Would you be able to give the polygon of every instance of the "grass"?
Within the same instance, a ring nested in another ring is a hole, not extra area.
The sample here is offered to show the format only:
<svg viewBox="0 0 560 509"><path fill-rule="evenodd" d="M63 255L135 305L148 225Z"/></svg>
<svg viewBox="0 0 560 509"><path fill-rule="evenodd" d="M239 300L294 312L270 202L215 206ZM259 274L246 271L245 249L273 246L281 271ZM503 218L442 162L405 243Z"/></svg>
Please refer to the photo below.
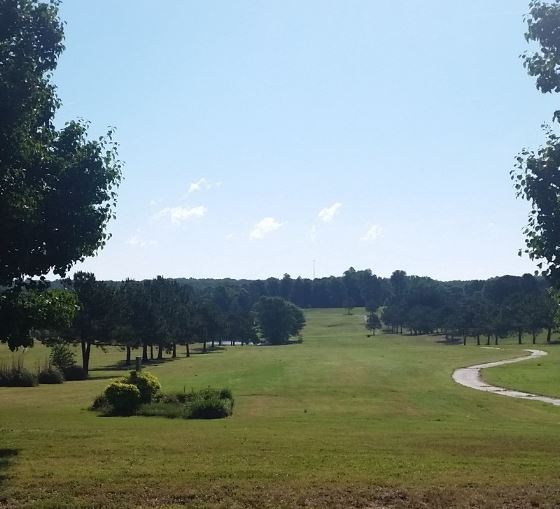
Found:
<svg viewBox="0 0 560 509"><path fill-rule="evenodd" d="M107 377L123 375L112 368L124 355L115 349L93 353L94 380L33 388L0 388L0 450L17 451L0 472L0 507L115 507L239 507L553 507L560 502L559 409L542 403L510 399L471 390L453 383L450 377L456 367L521 355L520 348L512 341L502 342L500 350L441 343L439 337L380 335L367 339L361 311L347 316L344 310L308 310L304 344L274 347L234 347L163 363L151 368L167 392L214 387L231 387L236 401L234 417L215 421L190 421L152 417L111 418L97 416L86 408L108 383ZM25 362L35 362L47 353L39 347L27 353ZM550 362L552 372L558 347L539 346L552 354L538 363ZM522 364L495 370L522 369ZM12 355L2 350L0 359Z"/></svg>

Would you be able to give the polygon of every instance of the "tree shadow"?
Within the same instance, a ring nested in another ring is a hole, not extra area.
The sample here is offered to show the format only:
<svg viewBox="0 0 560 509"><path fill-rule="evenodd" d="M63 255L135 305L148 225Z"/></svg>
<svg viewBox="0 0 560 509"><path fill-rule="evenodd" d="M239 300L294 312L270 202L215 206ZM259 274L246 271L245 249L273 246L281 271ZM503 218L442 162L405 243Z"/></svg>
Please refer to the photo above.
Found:
<svg viewBox="0 0 560 509"><path fill-rule="evenodd" d="M208 346L206 352L201 348L195 351L191 351L191 355L200 355L217 354L222 353L226 350L225 346L216 346L214 347Z"/></svg>
<svg viewBox="0 0 560 509"><path fill-rule="evenodd" d="M5 472L9 467L13 460L18 454L20 450L8 448L0 448L0 487L8 477Z"/></svg>
<svg viewBox="0 0 560 509"><path fill-rule="evenodd" d="M454 345L463 344L463 339L461 338L446 338L448 339L443 338L442 339L437 341L437 343L447 345Z"/></svg>
<svg viewBox="0 0 560 509"><path fill-rule="evenodd" d="M89 369L89 372L110 371L129 371L135 369L135 363L134 359L129 365L128 366L124 360L111 364L108 364L103 366L99 366ZM179 354L176 358L168 357L161 359L155 359L142 362L142 367L144 368L152 366L159 366L159 365L174 361L180 358ZM97 378L95 377L89 377L92 378Z"/></svg>

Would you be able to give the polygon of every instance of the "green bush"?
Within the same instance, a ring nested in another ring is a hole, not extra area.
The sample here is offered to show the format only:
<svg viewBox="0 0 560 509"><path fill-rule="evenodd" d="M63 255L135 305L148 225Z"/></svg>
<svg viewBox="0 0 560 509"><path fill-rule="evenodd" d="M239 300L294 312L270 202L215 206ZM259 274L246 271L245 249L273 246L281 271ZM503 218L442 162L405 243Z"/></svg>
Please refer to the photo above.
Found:
<svg viewBox="0 0 560 509"><path fill-rule="evenodd" d="M214 395L207 397L200 395L194 399L188 404L187 409L188 410L187 417L193 419L216 419L231 416L233 407L232 401L228 399L221 399Z"/></svg>
<svg viewBox="0 0 560 509"><path fill-rule="evenodd" d="M138 389L140 393L142 403L148 403L157 398L161 391L161 385L157 377L148 372L141 372L131 371L128 377L124 381L124 383L135 385Z"/></svg>
<svg viewBox="0 0 560 509"><path fill-rule="evenodd" d="M38 372L38 382L41 384L62 384L64 381L64 376L61 370L53 365L50 365Z"/></svg>
<svg viewBox="0 0 560 509"><path fill-rule="evenodd" d="M52 346L50 356L50 360L51 364L58 368L63 372L67 369L76 364L76 360L75 355L72 349L68 345L61 343L63 344L56 344Z"/></svg>
<svg viewBox="0 0 560 509"><path fill-rule="evenodd" d="M87 376L83 368L77 364L74 364L62 370L63 371L64 379L67 381L75 381L86 380Z"/></svg>
<svg viewBox="0 0 560 509"><path fill-rule="evenodd" d="M139 390L135 385L121 382L112 382L105 390L104 395L113 412L118 415L132 415L141 403L141 395Z"/></svg>

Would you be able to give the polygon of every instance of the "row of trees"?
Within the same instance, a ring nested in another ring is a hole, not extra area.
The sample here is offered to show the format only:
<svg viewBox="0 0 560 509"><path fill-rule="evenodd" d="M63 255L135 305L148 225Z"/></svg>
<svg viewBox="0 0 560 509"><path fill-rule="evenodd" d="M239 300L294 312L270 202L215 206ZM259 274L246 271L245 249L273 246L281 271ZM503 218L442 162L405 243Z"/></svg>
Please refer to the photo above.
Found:
<svg viewBox="0 0 560 509"><path fill-rule="evenodd" d="M488 344L492 336L497 344L499 338L516 334L520 343L524 334L530 334L534 343L541 330L546 330L549 342L555 322L558 306L556 296L544 279L527 274L521 277L506 276L480 281L442 283L425 277L407 276L403 271L396 271L391 278L391 294L381 315L383 322L395 332L403 332L403 328L414 334L441 332L447 335L462 337L465 341L468 336L476 337L479 345L481 336L485 336Z"/></svg>
<svg viewBox="0 0 560 509"><path fill-rule="evenodd" d="M92 273L78 272L73 278L63 281L64 289L41 290L17 289L17 299L0 300L0 341L7 342L11 349L32 346L34 336L49 344L63 342L80 344L83 368L86 374L89 369L91 350L94 346L117 345L126 350L126 363L131 364L131 349L142 348L142 360L162 359L165 351L176 358L178 344L186 347L186 355L190 357L190 344L201 343L205 353L210 342L212 346L226 342L245 344L263 339L272 344L282 344L300 333L305 323L304 315L300 309L281 298L263 297L254 302L243 288L220 286L196 292L189 286L163 277L142 281L127 280L117 284L97 280ZM16 309L29 311L15 313Z"/></svg>

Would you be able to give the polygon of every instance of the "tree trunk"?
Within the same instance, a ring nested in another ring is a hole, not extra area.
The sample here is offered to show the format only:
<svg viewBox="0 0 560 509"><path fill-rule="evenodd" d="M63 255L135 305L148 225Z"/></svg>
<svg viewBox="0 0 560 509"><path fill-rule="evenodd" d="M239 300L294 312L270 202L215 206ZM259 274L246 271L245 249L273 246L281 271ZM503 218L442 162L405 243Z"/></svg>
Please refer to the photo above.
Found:
<svg viewBox="0 0 560 509"><path fill-rule="evenodd" d="M476 339L477 337L477 346L480 346L480 334L477 334Z"/></svg>
<svg viewBox="0 0 560 509"><path fill-rule="evenodd" d="M186 357L190 357L190 351L189 344L187 341L186 346Z"/></svg>
<svg viewBox="0 0 560 509"><path fill-rule="evenodd" d="M212 339L211 342L211 347L214 348L215 346L215 339Z"/></svg>
<svg viewBox="0 0 560 509"><path fill-rule="evenodd" d="M489 346L491 342L491 335L489 334L487 334L487 346Z"/></svg>
<svg viewBox="0 0 560 509"><path fill-rule="evenodd" d="M466 346L467 342L467 337L465 334L463 337L463 345Z"/></svg>
<svg viewBox="0 0 560 509"><path fill-rule="evenodd" d="M550 327L548 327L547 334L547 343L550 343L551 341L552 328Z"/></svg>
<svg viewBox="0 0 560 509"><path fill-rule="evenodd" d="M158 344L158 351L157 358L158 360L162 360L163 358L163 348L162 344Z"/></svg>
<svg viewBox="0 0 560 509"><path fill-rule="evenodd" d="M534 331L532 334L532 343L535 344L536 344L536 335Z"/></svg>
<svg viewBox="0 0 560 509"><path fill-rule="evenodd" d="M125 364L126 366L130 366L131 362L131 350L130 346L127 345L126 348L126 359Z"/></svg>
<svg viewBox="0 0 560 509"><path fill-rule="evenodd" d="M206 339L204 339L203 344L203 353L207 353L207 343Z"/></svg>
<svg viewBox="0 0 560 509"><path fill-rule="evenodd" d="M222 345L222 338L220 338L218 343L221 348Z"/></svg>
<svg viewBox="0 0 560 509"><path fill-rule="evenodd" d="M173 343L172 346L172 358L175 359L177 357L176 344L177 343Z"/></svg>
<svg viewBox="0 0 560 509"><path fill-rule="evenodd" d="M89 371L89 366L91 346L91 343L85 340L81 340L82 363L82 365L86 378L87 378Z"/></svg>
<svg viewBox="0 0 560 509"><path fill-rule="evenodd" d="M498 334L495 334L495 345L498 345Z"/></svg>
<svg viewBox="0 0 560 509"><path fill-rule="evenodd" d="M142 361L144 362L148 361L148 346L147 344L143 344L142 347Z"/></svg>
<svg viewBox="0 0 560 509"><path fill-rule="evenodd" d="M518 329L518 344L522 344L522 330L520 329Z"/></svg>
<svg viewBox="0 0 560 509"><path fill-rule="evenodd" d="M400 329L400 333L402 336L403 332L403 327L401 324Z"/></svg>
<svg viewBox="0 0 560 509"><path fill-rule="evenodd" d="M151 343L150 348L150 359L153 360L154 360L154 353L153 346Z"/></svg>

